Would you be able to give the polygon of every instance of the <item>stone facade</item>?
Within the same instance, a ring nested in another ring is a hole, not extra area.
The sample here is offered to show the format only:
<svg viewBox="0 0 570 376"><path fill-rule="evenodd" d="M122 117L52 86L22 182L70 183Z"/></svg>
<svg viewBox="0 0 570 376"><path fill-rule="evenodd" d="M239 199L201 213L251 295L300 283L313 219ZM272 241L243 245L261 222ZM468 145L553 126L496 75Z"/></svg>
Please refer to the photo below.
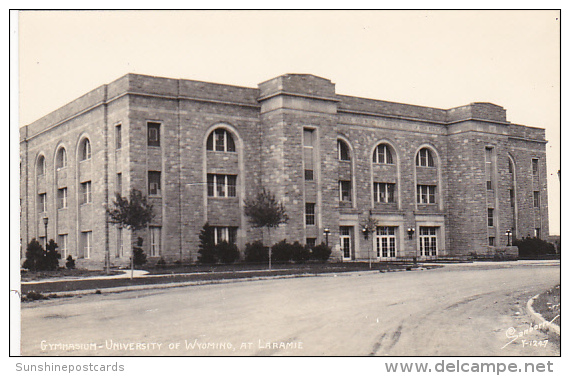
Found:
<svg viewBox="0 0 570 376"><path fill-rule="evenodd" d="M491 253L508 245L505 233L510 228L515 236L549 236L548 221L544 130L510 123L503 108L489 103L475 103L447 110L339 95L330 80L311 75L289 74L272 79L251 88L129 74L100 87L20 130L21 180L21 237L23 248L33 238L45 237L44 217L48 217L47 238L55 240L84 267L101 266L107 251L114 266L128 263L131 243L140 235L149 259L197 261L198 234L205 222L217 227L219 239L232 238L243 252L245 244L262 237L260 230L251 228L243 211L243 199L252 196L263 187L273 192L285 205L290 221L272 232L267 244L283 240L313 243L330 241L334 258L348 260L455 257ZM125 196L134 187L148 195L156 214L148 230L133 235L106 221L105 207L118 192ZM371 218L377 227L365 238L362 225ZM61 149L65 149L66 163L58 166ZM85 139L90 145L90 155L85 155Z"/></svg>

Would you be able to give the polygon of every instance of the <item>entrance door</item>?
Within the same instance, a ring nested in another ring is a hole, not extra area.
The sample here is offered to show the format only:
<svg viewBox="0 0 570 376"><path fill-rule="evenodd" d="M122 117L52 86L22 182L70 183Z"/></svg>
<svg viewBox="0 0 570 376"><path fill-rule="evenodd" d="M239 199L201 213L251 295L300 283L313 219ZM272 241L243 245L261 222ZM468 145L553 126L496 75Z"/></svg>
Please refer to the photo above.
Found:
<svg viewBox="0 0 570 376"><path fill-rule="evenodd" d="M352 227L348 226L341 226L339 231L340 235L340 248L343 258L343 259L347 260L354 259L354 256L352 250L351 237Z"/></svg>

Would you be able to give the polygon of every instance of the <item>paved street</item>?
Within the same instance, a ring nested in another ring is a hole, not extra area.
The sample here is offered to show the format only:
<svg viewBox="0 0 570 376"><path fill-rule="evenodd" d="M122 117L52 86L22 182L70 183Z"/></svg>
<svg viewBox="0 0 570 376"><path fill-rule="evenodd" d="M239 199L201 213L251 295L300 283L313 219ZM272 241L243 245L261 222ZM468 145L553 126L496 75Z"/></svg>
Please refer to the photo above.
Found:
<svg viewBox="0 0 570 376"><path fill-rule="evenodd" d="M530 321L524 310L529 299L560 282L560 262L520 262L447 265L439 269L386 273L368 272L273 280L240 282L65 298L22 304L22 355L309 355L421 355L525 356L559 355L559 346L551 341L542 347L525 345L520 339L508 345L507 331L510 327L517 332L527 329ZM545 333L534 331L521 338L530 342L548 339Z"/></svg>

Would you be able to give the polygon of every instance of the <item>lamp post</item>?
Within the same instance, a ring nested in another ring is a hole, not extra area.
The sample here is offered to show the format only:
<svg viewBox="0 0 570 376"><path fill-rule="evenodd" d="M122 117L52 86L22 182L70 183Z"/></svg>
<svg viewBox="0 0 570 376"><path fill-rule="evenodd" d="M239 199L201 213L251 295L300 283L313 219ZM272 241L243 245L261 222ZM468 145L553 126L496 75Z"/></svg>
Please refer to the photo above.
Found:
<svg viewBox="0 0 570 376"><path fill-rule="evenodd" d="M370 233L370 229L368 224L365 224L362 229L362 231L365 240L369 240L368 239ZM370 270L371 268L371 252L369 247L368 249L369 267Z"/></svg>
<svg viewBox="0 0 570 376"><path fill-rule="evenodd" d="M411 240L413 239L413 236L415 232L415 229L411 227L407 229L408 239ZM417 244L415 248L414 265L417 265Z"/></svg>
<svg viewBox="0 0 570 376"><path fill-rule="evenodd" d="M43 217L43 221L45 230L45 242L44 246L47 246L48 241L47 240L48 223L49 219L46 214L46 216Z"/></svg>
<svg viewBox="0 0 570 376"><path fill-rule="evenodd" d="M325 238L326 240L326 245L328 249L329 243L329 238L330 230L329 228L325 228L324 231Z"/></svg>
<svg viewBox="0 0 570 376"><path fill-rule="evenodd" d="M506 230L505 236L506 234L507 236L507 246L511 246L511 239L512 231L513 230L510 229Z"/></svg>

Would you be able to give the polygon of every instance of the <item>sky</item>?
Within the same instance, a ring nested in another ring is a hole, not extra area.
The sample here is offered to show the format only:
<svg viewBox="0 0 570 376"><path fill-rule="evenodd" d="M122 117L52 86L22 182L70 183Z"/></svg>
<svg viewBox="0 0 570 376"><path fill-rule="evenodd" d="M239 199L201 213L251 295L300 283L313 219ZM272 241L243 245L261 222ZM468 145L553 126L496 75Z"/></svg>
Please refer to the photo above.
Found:
<svg viewBox="0 0 570 376"><path fill-rule="evenodd" d="M556 11L405 11L32 11L20 11L18 19L18 48L19 110L14 127L26 125L99 86L110 82L127 73L134 73L256 87L258 83L285 73L308 73L327 78L336 84L336 93L447 109L473 102L491 102L506 108L508 122L546 129L550 234L560 234L560 184L556 173L560 167L560 13Z"/></svg>

